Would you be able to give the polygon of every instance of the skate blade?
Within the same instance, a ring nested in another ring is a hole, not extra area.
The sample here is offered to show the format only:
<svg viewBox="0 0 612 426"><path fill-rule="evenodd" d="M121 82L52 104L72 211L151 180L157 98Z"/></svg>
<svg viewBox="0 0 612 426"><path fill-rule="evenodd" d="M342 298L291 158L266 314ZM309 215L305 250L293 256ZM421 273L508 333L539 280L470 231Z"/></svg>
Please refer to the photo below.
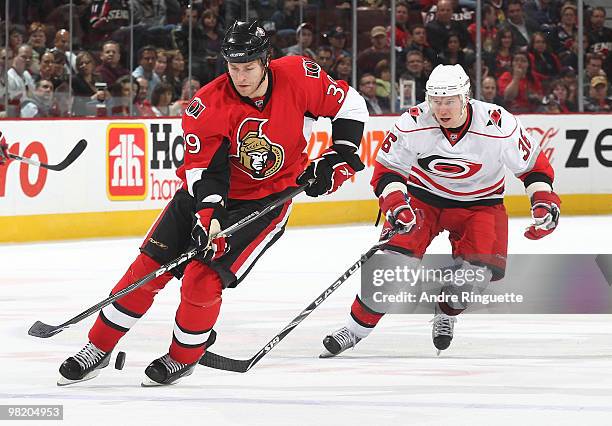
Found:
<svg viewBox="0 0 612 426"><path fill-rule="evenodd" d="M330 352L326 349L324 349L324 350L319 356L319 358L323 359L330 358L337 356L339 354L334 354Z"/></svg>
<svg viewBox="0 0 612 426"><path fill-rule="evenodd" d="M439 349L436 350L436 355L439 356L440 356L441 352L441 350Z"/></svg>
<svg viewBox="0 0 612 426"><path fill-rule="evenodd" d="M141 383L141 387L158 387L171 386L179 382L180 382L180 378L170 383L160 383L152 380L147 376L144 377Z"/></svg>
<svg viewBox="0 0 612 426"><path fill-rule="evenodd" d="M57 382L57 386L66 386L78 383L87 381L93 379L99 375L100 371L99 369L98 369L91 372L86 375L81 379L77 380L74 380L68 379L60 375L60 377Z"/></svg>

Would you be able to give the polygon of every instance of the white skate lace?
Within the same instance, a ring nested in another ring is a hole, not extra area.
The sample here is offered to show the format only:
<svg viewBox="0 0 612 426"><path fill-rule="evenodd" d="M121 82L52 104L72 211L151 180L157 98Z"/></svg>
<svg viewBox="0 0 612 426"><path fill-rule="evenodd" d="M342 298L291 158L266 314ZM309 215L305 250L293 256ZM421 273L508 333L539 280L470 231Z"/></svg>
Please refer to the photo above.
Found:
<svg viewBox="0 0 612 426"><path fill-rule="evenodd" d="M102 359L106 353L98 348L90 342L82 349L78 353L74 355L74 359L85 369L89 369Z"/></svg>
<svg viewBox="0 0 612 426"><path fill-rule="evenodd" d="M159 359L162 364L166 367L170 374L173 374L177 372L183 368L188 365L174 360L168 355L170 354L165 355Z"/></svg>
<svg viewBox="0 0 612 426"><path fill-rule="evenodd" d="M445 314L436 314L434 318L429 322L433 322L433 333L435 337L444 335L452 337L453 335L454 323L456 322L456 318L449 316Z"/></svg>
<svg viewBox="0 0 612 426"><path fill-rule="evenodd" d="M333 337L339 344L342 349L345 349L349 347L354 347L358 340L355 334L351 332L348 328L344 327L343 328L333 333Z"/></svg>

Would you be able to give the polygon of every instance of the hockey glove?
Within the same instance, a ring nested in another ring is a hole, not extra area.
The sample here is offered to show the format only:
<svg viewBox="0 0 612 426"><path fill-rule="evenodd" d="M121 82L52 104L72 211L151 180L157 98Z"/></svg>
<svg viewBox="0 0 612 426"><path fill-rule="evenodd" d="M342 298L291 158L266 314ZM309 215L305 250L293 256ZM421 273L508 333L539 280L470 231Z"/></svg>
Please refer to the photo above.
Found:
<svg viewBox="0 0 612 426"><path fill-rule="evenodd" d="M537 240L553 232L558 225L560 214L560 208L561 201L557 194L553 192L536 191L531 198L531 213L534 221L527 229L524 234L527 239Z"/></svg>
<svg viewBox="0 0 612 426"><path fill-rule="evenodd" d="M210 249L205 252L203 258L205 262L218 259L229 250L225 237L215 237L216 234L220 232L221 226L218 217L224 213L219 210L224 209L222 206L206 207L195 213L196 219L192 232L192 237L198 247L205 247L210 242Z"/></svg>
<svg viewBox="0 0 612 426"><path fill-rule="evenodd" d="M388 195L379 197L379 205L387 221L392 227L396 231L400 233L408 233L417 222L415 213L410 204L410 199L406 194L399 190L395 191L391 192Z"/></svg>
<svg viewBox="0 0 612 426"><path fill-rule="evenodd" d="M362 170L364 166L359 157L353 148L347 146L338 145L329 148L323 152L321 156L311 162L305 170L297 179L297 184L302 185L307 184L310 180L314 180L305 190L306 194L312 197L333 193L341 186L343 182L350 178L358 171Z"/></svg>
<svg viewBox="0 0 612 426"><path fill-rule="evenodd" d="M0 165L3 165L8 159L8 146L0 131Z"/></svg>

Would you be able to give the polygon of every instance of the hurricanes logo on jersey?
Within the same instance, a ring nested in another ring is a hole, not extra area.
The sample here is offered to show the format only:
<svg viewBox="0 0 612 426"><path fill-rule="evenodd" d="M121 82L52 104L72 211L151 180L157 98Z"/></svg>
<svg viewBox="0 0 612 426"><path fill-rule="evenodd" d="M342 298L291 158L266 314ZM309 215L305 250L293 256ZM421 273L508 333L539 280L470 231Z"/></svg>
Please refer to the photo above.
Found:
<svg viewBox="0 0 612 426"><path fill-rule="evenodd" d="M433 175L449 179L465 179L470 177L477 173L482 167L482 165L471 161L459 158L450 158L434 155L421 158L417 160L417 162L421 169Z"/></svg>
<svg viewBox="0 0 612 426"><path fill-rule="evenodd" d="M238 167L253 178L258 180L267 178L278 172L282 166L284 161L284 152L282 146L273 143L263 132L263 125L269 120L265 119L246 118L240 125L237 134L237 147Z"/></svg>

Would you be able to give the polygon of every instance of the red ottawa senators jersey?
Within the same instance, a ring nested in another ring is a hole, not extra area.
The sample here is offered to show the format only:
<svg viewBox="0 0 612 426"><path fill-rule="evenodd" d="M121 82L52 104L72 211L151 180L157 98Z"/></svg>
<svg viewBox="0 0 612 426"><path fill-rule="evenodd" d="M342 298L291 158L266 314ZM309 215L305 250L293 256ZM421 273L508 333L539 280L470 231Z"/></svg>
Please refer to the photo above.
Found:
<svg viewBox="0 0 612 426"><path fill-rule="evenodd" d="M290 56L271 61L268 72L268 89L262 101L256 101L240 96L235 89L227 73L219 77L198 91L185 111L182 122L185 144L185 162L177 172L191 195L199 201L211 195L220 195L224 198L239 199L259 199L296 185L296 178L305 168L308 160L305 150L314 123L318 117L328 117L333 120L344 118L363 122L367 121L367 111L363 112L362 99L346 82L333 80L313 60L298 56Z"/></svg>

